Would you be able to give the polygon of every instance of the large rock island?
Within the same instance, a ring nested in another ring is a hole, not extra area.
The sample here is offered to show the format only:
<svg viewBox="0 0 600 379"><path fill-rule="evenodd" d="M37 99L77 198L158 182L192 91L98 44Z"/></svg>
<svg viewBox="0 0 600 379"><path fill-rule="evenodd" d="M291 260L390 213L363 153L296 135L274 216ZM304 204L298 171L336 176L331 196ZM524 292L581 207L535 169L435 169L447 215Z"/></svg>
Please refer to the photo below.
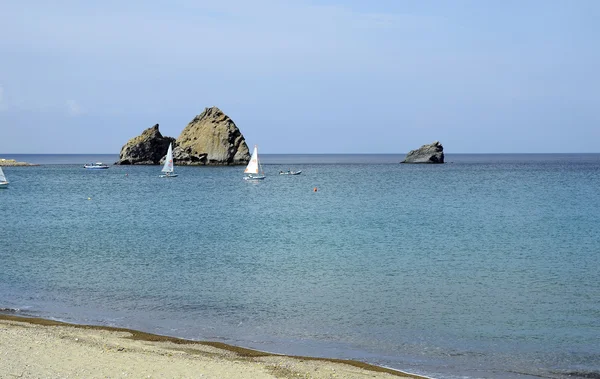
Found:
<svg viewBox="0 0 600 379"><path fill-rule="evenodd" d="M204 110L201 114L197 116L186 126L177 139L162 136L158 129L158 124L144 131L141 135L131 139L121 148L120 159L114 164L160 164L168 149L169 143L173 143L173 158L175 165L242 165L248 163L250 156L248 147L243 136L233 121L217 107L211 107Z"/></svg>
<svg viewBox="0 0 600 379"><path fill-rule="evenodd" d="M248 163L250 156L248 147L243 136L233 121L217 107L211 107L204 110L201 114L196 116L184 129L176 141L176 145L173 152L174 162L180 165L242 165Z"/></svg>
<svg viewBox="0 0 600 379"><path fill-rule="evenodd" d="M407 154L405 158L401 163L444 163L444 159L443 146L439 141L436 141L431 144L427 144L422 146L418 149L412 150Z"/></svg>

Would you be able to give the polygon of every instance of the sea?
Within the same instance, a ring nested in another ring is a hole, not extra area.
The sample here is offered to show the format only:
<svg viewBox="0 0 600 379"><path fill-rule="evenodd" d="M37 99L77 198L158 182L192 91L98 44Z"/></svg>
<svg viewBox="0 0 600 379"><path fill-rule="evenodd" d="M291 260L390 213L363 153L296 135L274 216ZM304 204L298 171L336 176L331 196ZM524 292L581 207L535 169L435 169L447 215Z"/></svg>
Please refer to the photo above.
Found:
<svg viewBox="0 0 600 379"><path fill-rule="evenodd" d="M593 378L600 378L600 154L447 154L443 165L399 165L405 154L305 155L261 155L266 180L257 182L242 181L243 167L175 167L178 178L159 178L160 166L112 166L105 170L84 170L83 163L117 161L117 155L1 155L40 165L31 167L3 167L11 186L0 190L0 307L4 313L40 317L74 323L122 327L188 339L216 341L275 353L356 360L435 378ZM286 170L302 170L301 176L278 175Z"/></svg>

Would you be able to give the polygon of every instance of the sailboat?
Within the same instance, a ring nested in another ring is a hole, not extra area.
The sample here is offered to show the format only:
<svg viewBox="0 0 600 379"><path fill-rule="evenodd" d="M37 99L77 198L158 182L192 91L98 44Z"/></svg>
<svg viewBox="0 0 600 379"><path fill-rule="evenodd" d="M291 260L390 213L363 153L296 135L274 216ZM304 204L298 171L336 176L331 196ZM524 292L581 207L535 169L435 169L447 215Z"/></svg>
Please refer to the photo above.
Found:
<svg viewBox="0 0 600 379"><path fill-rule="evenodd" d="M7 188L9 184L9 183L6 178L3 172L2 167L0 167L0 188Z"/></svg>
<svg viewBox="0 0 600 379"><path fill-rule="evenodd" d="M175 177L178 175L174 173L173 157L172 150L172 146L170 143L169 146L166 157L165 158L165 162L163 167L161 171L165 174L160 174L160 177Z"/></svg>
<svg viewBox="0 0 600 379"><path fill-rule="evenodd" d="M245 180L261 180L265 179L265 175L259 160L258 153L257 145L255 145L249 162L244 172L245 176L244 177Z"/></svg>

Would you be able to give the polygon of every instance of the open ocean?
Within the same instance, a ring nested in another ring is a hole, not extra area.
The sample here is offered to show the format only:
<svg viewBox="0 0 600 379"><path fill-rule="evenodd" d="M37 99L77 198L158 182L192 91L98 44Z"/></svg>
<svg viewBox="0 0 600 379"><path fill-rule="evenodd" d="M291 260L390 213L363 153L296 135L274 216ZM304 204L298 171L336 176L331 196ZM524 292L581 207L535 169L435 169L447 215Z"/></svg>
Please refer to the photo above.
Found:
<svg viewBox="0 0 600 379"><path fill-rule="evenodd" d="M42 165L35 167L3 167L11 187L0 191L0 307L18 315L42 317L76 323L117 326L190 339L211 340L278 353L359 360L436 378L600 378L600 154L447 154L445 165L400 165L404 155L261 155L267 178L258 184L242 180L243 167L176 167L177 179L159 178L160 166L112 166L107 170L84 170L82 164L93 161L115 162L117 155L1 155ZM300 176L278 175L279 170L303 170Z"/></svg>

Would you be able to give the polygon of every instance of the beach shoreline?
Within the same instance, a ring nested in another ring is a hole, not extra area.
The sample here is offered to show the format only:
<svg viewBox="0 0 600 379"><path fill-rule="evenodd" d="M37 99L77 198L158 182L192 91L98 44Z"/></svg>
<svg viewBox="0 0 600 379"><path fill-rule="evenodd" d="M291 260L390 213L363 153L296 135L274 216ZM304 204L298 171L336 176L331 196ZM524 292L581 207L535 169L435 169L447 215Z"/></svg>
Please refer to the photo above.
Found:
<svg viewBox="0 0 600 379"><path fill-rule="evenodd" d="M392 378L402 377L420 379L425 377L357 361L299 356L279 355L212 341L196 341L148 333L136 330L105 326L72 324L46 319L0 314L0 366L5 374L16 377L110 377L176 377L233 378Z"/></svg>

